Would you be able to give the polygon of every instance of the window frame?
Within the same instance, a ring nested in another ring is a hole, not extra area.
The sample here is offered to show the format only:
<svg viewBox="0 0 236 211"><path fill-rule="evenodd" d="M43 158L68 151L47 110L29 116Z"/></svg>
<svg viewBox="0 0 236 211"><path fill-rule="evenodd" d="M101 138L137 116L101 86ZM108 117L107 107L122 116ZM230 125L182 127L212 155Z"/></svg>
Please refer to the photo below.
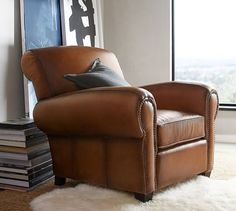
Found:
<svg viewBox="0 0 236 211"><path fill-rule="evenodd" d="M172 51L171 55L172 59L171 58L172 62L171 68L172 68L171 74L172 72L171 79L173 81L175 81L175 4L175 0L171 0L171 42L172 42L171 46ZM219 104L219 110L232 111L236 111L236 104L220 103Z"/></svg>

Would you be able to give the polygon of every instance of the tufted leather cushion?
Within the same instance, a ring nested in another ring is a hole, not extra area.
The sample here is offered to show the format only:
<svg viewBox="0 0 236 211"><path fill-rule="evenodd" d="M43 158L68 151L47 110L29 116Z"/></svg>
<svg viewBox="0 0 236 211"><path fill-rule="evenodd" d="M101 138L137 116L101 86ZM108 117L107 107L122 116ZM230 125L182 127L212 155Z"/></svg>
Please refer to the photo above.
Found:
<svg viewBox="0 0 236 211"><path fill-rule="evenodd" d="M158 146L160 149L164 149L176 145L192 141L192 140L202 138L205 136L204 125L204 117L199 115L179 111L169 110L157 110L157 128Z"/></svg>

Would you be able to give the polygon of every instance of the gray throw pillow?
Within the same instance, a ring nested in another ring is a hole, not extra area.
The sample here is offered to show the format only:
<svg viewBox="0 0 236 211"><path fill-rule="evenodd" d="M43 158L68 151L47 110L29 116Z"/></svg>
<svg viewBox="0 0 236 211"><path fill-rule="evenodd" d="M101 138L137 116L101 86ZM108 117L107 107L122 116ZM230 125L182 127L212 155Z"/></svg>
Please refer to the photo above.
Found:
<svg viewBox="0 0 236 211"><path fill-rule="evenodd" d="M100 60L99 58L95 60L91 66L91 67L86 73L78 74L65 74L64 77L65 78L73 82L81 89L85 89L98 87L115 86L130 86L130 84L126 81L114 71L108 67L104 65L102 65Z"/></svg>

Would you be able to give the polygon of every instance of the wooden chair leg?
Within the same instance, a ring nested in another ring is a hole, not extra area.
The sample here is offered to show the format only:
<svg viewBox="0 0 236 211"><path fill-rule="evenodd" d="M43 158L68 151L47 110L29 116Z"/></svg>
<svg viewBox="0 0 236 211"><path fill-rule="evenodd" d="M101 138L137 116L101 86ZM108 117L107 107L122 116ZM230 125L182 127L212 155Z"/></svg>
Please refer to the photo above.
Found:
<svg viewBox="0 0 236 211"><path fill-rule="evenodd" d="M205 172L200 174L200 175L208 177L210 177L211 173L211 171L207 172Z"/></svg>
<svg viewBox="0 0 236 211"><path fill-rule="evenodd" d="M65 184L66 180L66 178L57 176L55 176L54 184L60 186Z"/></svg>
<svg viewBox="0 0 236 211"><path fill-rule="evenodd" d="M153 195L153 191L152 193L146 194L135 193L135 198L140 201L145 203L146 202L150 200L152 200Z"/></svg>

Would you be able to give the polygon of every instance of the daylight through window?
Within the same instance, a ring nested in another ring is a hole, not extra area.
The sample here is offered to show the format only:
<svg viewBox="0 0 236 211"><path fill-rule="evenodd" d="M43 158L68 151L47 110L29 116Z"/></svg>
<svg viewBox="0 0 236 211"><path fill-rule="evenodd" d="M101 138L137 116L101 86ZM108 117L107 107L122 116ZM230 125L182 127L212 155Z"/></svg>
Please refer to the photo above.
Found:
<svg viewBox="0 0 236 211"><path fill-rule="evenodd" d="M236 0L174 0L174 56L175 62L174 71L174 79L177 80L197 81L206 83L216 88L219 94L220 102L223 105L236 106L236 11Z"/></svg>

